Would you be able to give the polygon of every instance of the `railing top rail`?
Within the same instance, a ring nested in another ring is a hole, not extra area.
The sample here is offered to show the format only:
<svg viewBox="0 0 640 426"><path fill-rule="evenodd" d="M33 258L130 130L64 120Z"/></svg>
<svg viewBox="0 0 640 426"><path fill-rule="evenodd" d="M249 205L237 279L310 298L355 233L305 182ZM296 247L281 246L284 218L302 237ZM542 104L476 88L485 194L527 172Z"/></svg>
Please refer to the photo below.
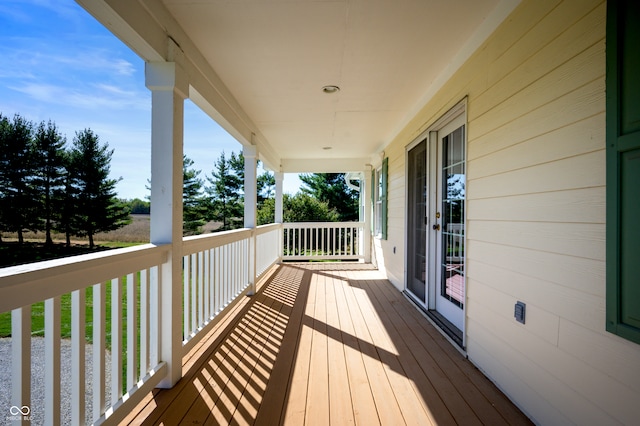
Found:
<svg viewBox="0 0 640 426"><path fill-rule="evenodd" d="M354 227L361 227L365 225L365 222L353 221L351 222L288 222L283 224L284 228L331 228Z"/></svg>
<svg viewBox="0 0 640 426"><path fill-rule="evenodd" d="M63 258L4 268L0 269L0 313L41 301L87 287L87 283L95 284L164 263L166 261L170 245L163 245L146 244L137 246Z"/></svg>
<svg viewBox="0 0 640 426"><path fill-rule="evenodd" d="M280 223L270 223L272 224L267 224L258 226L256 229L256 234L259 235L263 234L282 228L283 225Z"/></svg>
<svg viewBox="0 0 640 426"><path fill-rule="evenodd" d="M196 253L202 251L219 247L231 243L250 238L252 230L248 228L244 228L235 230L216 232L208 234L185 237L183 239L183 254L186 255Z"/></svg>

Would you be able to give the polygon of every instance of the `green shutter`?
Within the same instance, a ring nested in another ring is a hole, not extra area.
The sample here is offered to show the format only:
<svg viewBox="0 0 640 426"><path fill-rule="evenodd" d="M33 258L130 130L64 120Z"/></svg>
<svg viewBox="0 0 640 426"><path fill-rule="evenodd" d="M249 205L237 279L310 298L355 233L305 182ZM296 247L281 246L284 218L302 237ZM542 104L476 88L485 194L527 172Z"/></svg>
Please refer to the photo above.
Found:
<svg viewBox="0 0 640 426"><path fill-rule="evenodd" d="M370 222L371 234L374 235L375 231L375 205L376 201L375 197L376 181L376 172L374 168L371 173L371 195L370 193L371 202L370 206L372 220Z"/></svg>
<svg viewBox="0 0 640 426"><path fill-rule="evenodd" d="M381 206L381 217L382 215L381 224L381 238L385 240L387 239L387 231L388 199L388 158L384 158L382 164L382 168L381 172L382 176L382 193L380 194Z"/></svg>
<svg viewBox="0 0 640 426"><path fill-rule="evenodd" d="M607 75L606 79L607 95L606 105L607 111L606 125L607 129L607 270L606 277L607 283L606 330L640 344L640 270L636 270L640 265L640 78L640 24L640 4L637 0L611 1L607 4Z"/></svg>

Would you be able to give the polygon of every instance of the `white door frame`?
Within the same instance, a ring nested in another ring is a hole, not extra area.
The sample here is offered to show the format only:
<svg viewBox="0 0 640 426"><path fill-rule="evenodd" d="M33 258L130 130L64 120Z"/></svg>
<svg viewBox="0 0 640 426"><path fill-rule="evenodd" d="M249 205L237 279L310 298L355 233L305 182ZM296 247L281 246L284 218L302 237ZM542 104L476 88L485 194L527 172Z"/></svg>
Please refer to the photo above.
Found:
<svg viewBox="0 0 640 426"><path fill-rule="evenodd" d="M468 150L467 125L467 99L465 98L437 120L409 144L405 148L405 164L408 164L409 151L423 141L427 140L427 175L428 182L436 182L436 185L427 185L428 190L427 235L426 241L427 247L427 255L431 260L435 256L435 262L427 262L437 264L441 256L440 252L442 244L437 242L442 235L438 232L432 232L432 228L436 221L436 214L439 209L438 203L431 200L441 200L442 193L441 176L441 166L433 167L434 156L440 156L434 161L438 166L442 164L442 150L438 148L440 140L439 134L455 121L459 121L458 125L465 125L464 139L465 161ZM411 254L408 245L408 239L405 234L407 250L405 250L405 292L420 306L429 311L437 310L438 285L429 285L429 283L438 283L441 272L439 267L427 267L426 300L424 304L412 295L407 286L410 277L406 267ZM465 290L462 320L460 331L462 332L462 346L466 347L466 309L467 305L466 288L466 273L465 276ZM409 185L407 172L405 176L405 199L408 200ZM405 229L408 229L408 210L410 206L406 205L407 213L405 217ZM466 248L466 231L465 231L462 243ZM466 207L464 213L464 222L467 222ZM463 260L466 267L466 249ZM436 253L432 253L435 249Z"/></svg>

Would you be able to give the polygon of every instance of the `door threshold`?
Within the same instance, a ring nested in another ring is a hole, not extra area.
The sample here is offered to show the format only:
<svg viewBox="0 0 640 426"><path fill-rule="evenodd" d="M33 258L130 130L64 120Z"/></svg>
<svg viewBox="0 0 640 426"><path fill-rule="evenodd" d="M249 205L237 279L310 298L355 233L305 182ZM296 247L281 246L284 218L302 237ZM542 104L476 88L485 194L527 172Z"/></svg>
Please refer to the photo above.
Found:
<svg viewBox="0 0 640 426"><path fill-rule="evenodd" d="M405 290L403 293L408 300L413 303L426 318L445 336L451 341L464 356L466 356L466 350L463 344L463 332L438 312L434 310L428 309L416 300L410 292Z"/></svg>
<svg viewBox="0 0 640 426"><path fill-rule="evenodd" d="M438 312L434 310L426 310L426 315L457 345L464 350L463 341L463 332L459 329L443 316Z"/></svg>

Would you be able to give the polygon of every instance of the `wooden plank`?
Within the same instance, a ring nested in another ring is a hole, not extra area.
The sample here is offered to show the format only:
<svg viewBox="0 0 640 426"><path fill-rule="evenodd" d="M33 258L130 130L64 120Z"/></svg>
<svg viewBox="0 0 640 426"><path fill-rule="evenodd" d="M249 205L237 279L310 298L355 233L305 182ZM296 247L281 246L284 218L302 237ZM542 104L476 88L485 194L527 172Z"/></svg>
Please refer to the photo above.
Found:
<svg viewBox="0 0 640 426"><path fill-rule="evenodd" d="M347 272L344 264L281 265L268 284L261 287L245 309L237 311L238 317L207 340L213 346L199 345L202 355L196 363L197 353L190 353L188 362L193 366L174 389L150 393L139 406L139 411L126 418L138 424L171 424L194 422L209 424L311 424L320 423L347 424L452 424L456 421L466 424L482 421L488 424L523 424L524 416L467 361L376 271L360 272L360 264L345 265L355 270Z"/></svg>
<svg viewBox="0 0 640 426"><path fill-rule="evenodd" d="M360 310L367 323L369 332L385 370L391 389L400 408L405 422L409 424L437 424L437 422L423 402L422 398L417 395L411 382L417 378L410 374L404 368L409 362L401 363L401 359L406 359L408 354L397 339L392 340L391 335L396 336L398 331L391 328L385 313L375 306L376 301L372 298L367 281L355 279L351 279L352 286L362 289L364 291L356 292ZM406 379L411 376L411 380ZM413 369L414 373L418 370Z"/></svg>
<svg viewBox="0 0 640 426"><path fill-rule="evenodd" d="M345 349L342 339L342 333L340 327L339 312L336 297L336 287L342 286L344 282L334 277L325 276L324 283L324 296L326 311L326 326L329 386L328 392L329 402L329 423L336 425L346 425L355 423L351 391L349 381L349 373L346 362Z"/></svg>
<svg viewBox="0 0 640 426"><path fill-rule="evenodd" d="M469 400L479 396L464 387L469 384L460 377L458 369L448 360L443 363L437 350L433 351L434 342L432 337L416 326L416 317L409 321L403 318L404 311L411 308L407 302L398 298L399 293L383 292L382 285L379 281L369 281L361 285L366 287L376 308L384 319L385 325L396 338L395 344L402 352L402 361L408 368L416 360L420 360L419 366L413 365L412 380L423 374L427 377L446 406L446 410L433 412L434 424L439 424L445 421L450 422L449 412L458 424L506 424L500 416L491 416L493 410L485 404L481 406L481 410L474 410ZM477 411L487 411L487 418L483 420L479 419ZM418 392L424 397L431 392L426 388ZM458 386L450 377L463 381ZM463 358L460 354L449 354L458 358ZM435 406L434 401L430 401L429 407ZM466 392L462 392L459 388L465 388ZM436 338L444 340L439 334ZM421 318L422 323L427 321Z"/></svg>
<svg viewBox="0 0 640 426"><path fill-rule="evenodd" d="M229 366L230 374L230 378L218 401L215 402L216 406L208 420L214 419L216 424L229 424L232 420L243 423L253 422L248 413L249 412L241 408L239 412L237 408L245 405L240 403L247 387L250 383L249 380L255 368L259 355L256 348L263 346L259 343L264 339L263 333L265 327L270 328L263 312L257 312L257 316L248 324L243 335L238 342L235 350L230 359L234 362ZM221 416L216 416L218 408L222 404L229 409L229 414L225 419ZM255 404L259 404L259 401L254 401ZM258 305L254 302L254 308Z"/></svg>
<svg viewBox="0 0 640 426"><path fill-rule="evenodd" d="M227 382L233 374L234 369L232 365L233 361L229 360L239 337L239 333L243 333L247 319L244 315L241 320L231 329L212 354L203 359L194 377L190 378L185 386L171 403L159 421L165 424L178 424L183 421L202 421L208 417L213 410L217 408L216 414L223 418L230 417L231 411L223 404L216 405L219 396L227 386ZM248 318L251 319L251 312L247 311Z"/></svg>
<svg viewBox="0 0 640 426"><path fill-rule="evenodd" d="M316 425L328 425L330 417L329 402L329 381L327 327L326 322L326 301L325 294L326 276L319 274L314 274L311 280L312 292L315 287L315 300L311 326L311 341L309 371L307 386L307 395L305 415L305 424Z"/></svg>
<svg viewBox="0 0 640 426"><path fill-rule="evenodd" d="M336 285L335 290L336 305L341 336L344 346L345 363L347 367L349 384L349 388L351 392L352 409L356 423L362 425L374 425L380 422L378 416L376 406L369 382L362 354L360 351L347 301L345 292L348 284L344 282L340 285Z"/></svg>
<svg viewBox="0 0 640 426"><path fill-rule="evenodd" d="M198 372L203 359L207 359L224 339L229 329L235 325L248 309L250 299L247 298L236 305L210 332L183 357L183 378L172 389L166 390L156 389L150 397L145 398L131 414L125 418L124 425L127 421L131 424L155 424L170 406L175 398L190 384Z"/></svg>
<svg viewBox="0 0 640 426"><path fill-rule="evenodd" d="M273 290L286 295L286 300L293 300L292 309L284 333L283 342L274 365L263 399L256 418L255 424L279 424L284 421L283 417L287 411L285 405L291 389L289 385L293 372L295 359L302 330L302 318L306 309L306 301L308 297L310 274L302 269L291 266L280 266L278 279L273 280L265 291L265 295Z"/></svg>
<svg viewBox="0 0 640 426"><path fill-rule="evenodd" d="M259 341L260 349L254 369L249 380L249 386L247 386L234 415L233 420L242 423L252 424L257 417L259 409L262 404L263 397L266 391L268 382L273 370L278 353L283 341L284 335L284 330L288 317L288 312L284 315L281 310L277 316L271 317L271 326L269 336Z"/></svg>
<svg viewBox="0 0 640 426"><path fill-rule="evenodd" d="M257 336L263 332L262 328L266 317L264 310L268 310L274 302L270 299L266 299L268 306L253 300L250 308L245 314L239 323L230 332L225 340L208 363L207 369L209 377L205 377L201 380L202 398L195 401L185 416L181 421L185 423L202 421L202 419L219 424L228 424L235 413L253 371L258 356L252 348L256 347Z"/></svg>
<svg viewBox="0 0 640 426"><path fill-rule="evenodd" d="M312 276L309 283L309 290L305 308L305 312L302 323L293 373L290 384L285 411L284 424L297 425L304 424L306 408L309 375L311 358L311 351L313 336L312 323L312 319L315 313L315 304L317 287L315 278Z"/></svg>
<svg viewBox="0 0 640 426"><path fill-rule="evenodd" d="M390 303L400 294L385 281L378 283L376 292L385 297L390 306L394 309L407 328L411 329L414 334L423 336L418 339L408 339L406 343L418 342L422 348L416 346L415 351L428 351L431 357L435 360L442 371L447 372L456 372L455 376L448 375L451 384L459 389L460 394L468 397L468 393L474 396L469 401L477 414L483 416L482 421L486 417L493 417L492 412L497 410L502 418L506 420L507 424L530 424L529 420L483 375L469 362L432 326L424 319L420 313L405 300L400 303ZM480 395L488 401L488 405L477 396ZM441 387L435 385L439 392Z"/></svg>
<svg viewBox="0 0 640 426"><path fill-rule="evenodd" d="M355 336L357 339L359 349L363 356L363 360L378 413L379 419L381 424L395 425L406 424L404 417L392 389L383 364L380 359L378 352L369 332L367 325L367 320L360 311L358 298L355 294L356 290L350 286L345 289L345 294L349 308L354 327Z"/></svg>

